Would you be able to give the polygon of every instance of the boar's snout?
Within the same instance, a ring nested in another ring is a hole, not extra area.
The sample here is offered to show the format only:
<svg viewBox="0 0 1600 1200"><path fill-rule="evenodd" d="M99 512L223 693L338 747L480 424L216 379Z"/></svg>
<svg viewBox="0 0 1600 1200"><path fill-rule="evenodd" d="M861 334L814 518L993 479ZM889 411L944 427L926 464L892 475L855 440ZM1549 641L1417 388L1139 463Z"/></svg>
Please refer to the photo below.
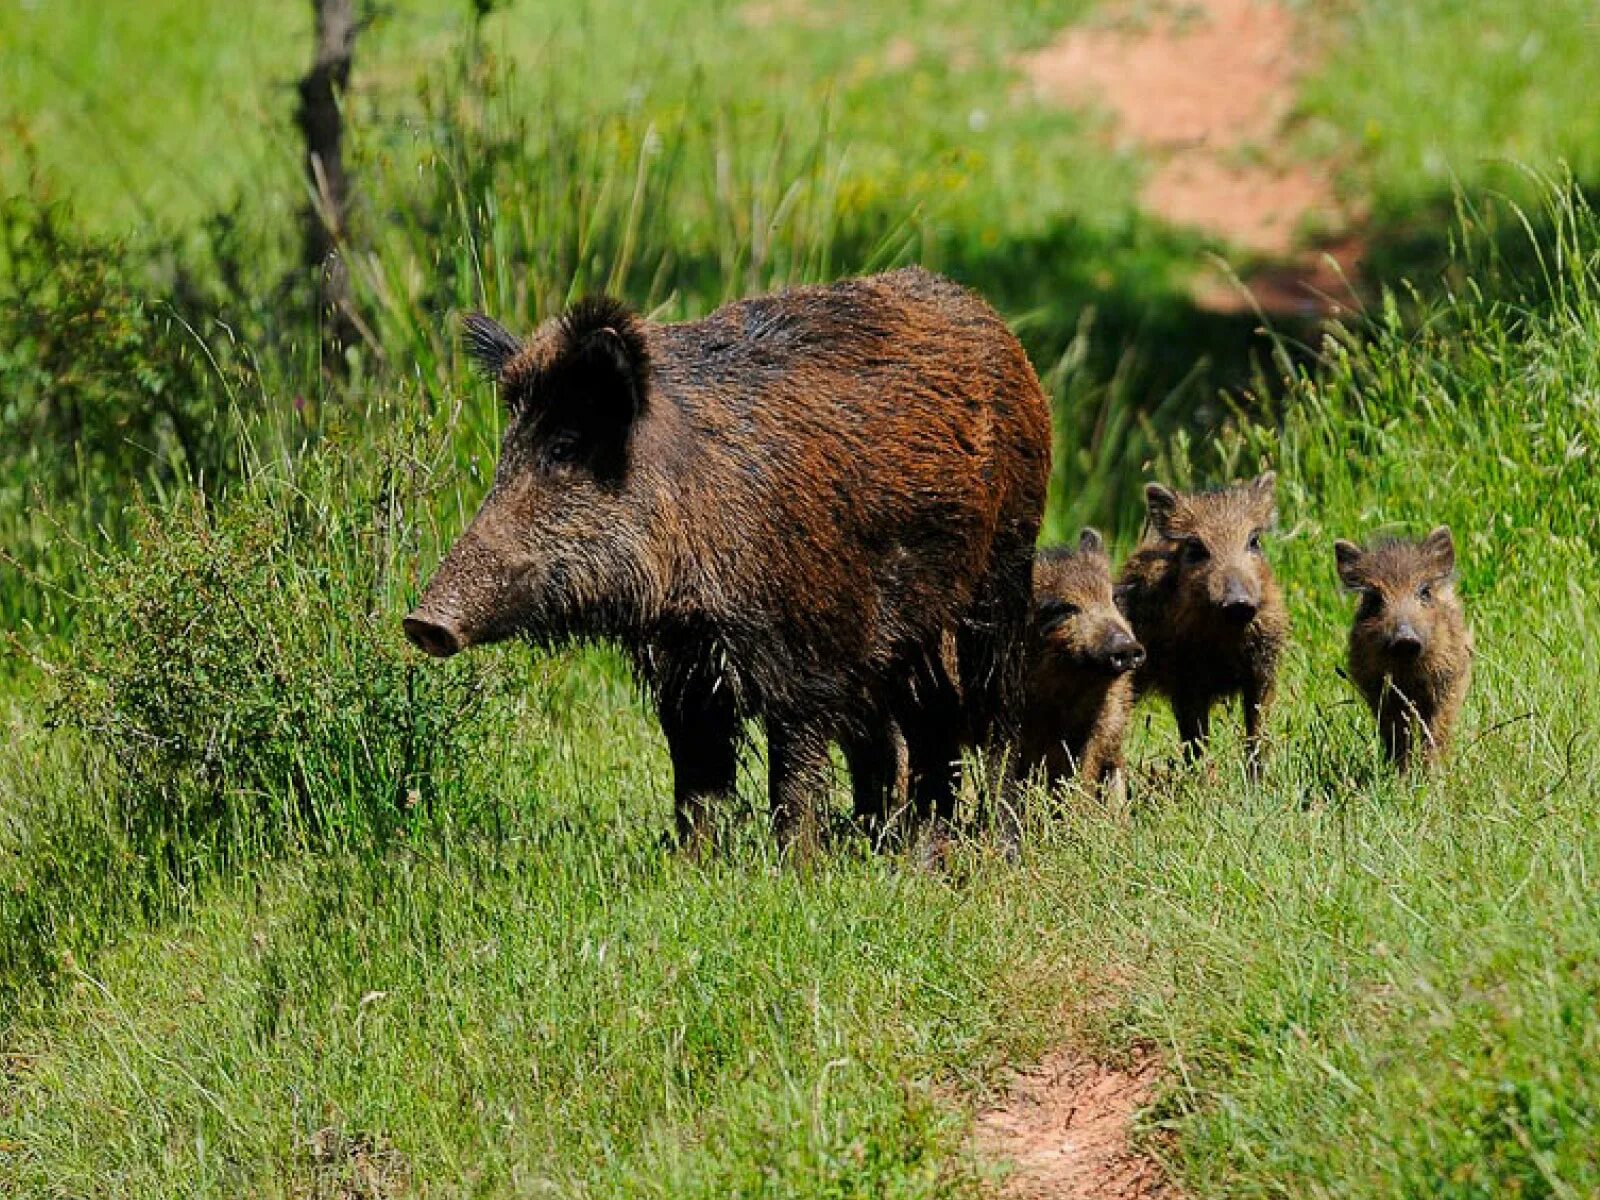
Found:
<svg viewBox="0 0 1600 1200"><path fill-rule="evenodd" d="M418 648L433 657L448 658L464 648L464 640L459 631L450 622L429 616L419 610L404 618L402 623L407 638Z"/></svg>
<svg viewBox="0 0 1600 1200"><path fill-rule="evenodd" d="M1252 582L1239 575L1230 575L1223 582L1222 593L1219 600L1219 607L1224 617L1231 622L1242 625L1247 624L1254 619L1260 609L1261 601L1259 590Z"/></svg>
<svg viewBox="0 0 1600 1200"><path fill-rule="evenodd" d="M1101 647L1102 661L1115 673L1122 674L1135 670L1144 662L1145 654L1143 646L1129 633L1123 630L1115 630L1106 638Z"/></svg>
<svg viewBox="0 0 1600 1200"><path fill-rule="evenodd" d="M1387 640L1387 650L1398 658L1411 659L1419 657L1424 647L1424 640L1421 634L1411 622L1402 620L1391 631Z"/></svg>
<svg viewBox="0 0 1600 1200"><path fill-rule="evenodd" d="M449 657L471 647L499 642L526 628L539 606L530 581L538 576L525 555L519 556L505 538L494 536L499 518L488 503L450 548L402 624L407 638L419 649L436 658Z"/></svg>

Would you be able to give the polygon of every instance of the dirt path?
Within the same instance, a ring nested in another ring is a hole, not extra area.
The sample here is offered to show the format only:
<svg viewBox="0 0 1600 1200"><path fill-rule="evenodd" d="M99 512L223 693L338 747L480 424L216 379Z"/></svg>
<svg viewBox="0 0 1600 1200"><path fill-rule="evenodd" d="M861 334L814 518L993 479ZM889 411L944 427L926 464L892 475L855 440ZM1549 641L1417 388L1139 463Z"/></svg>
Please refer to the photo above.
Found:
<svg viewBox="0 0 1600 1200"><path fill-rule="evenodd" d="M1074 28L1020 63L1036 95L1061 103L1105 108L1114 120L1115 138L1138 146L1154 163L1140 199L1147 210L1174 224L1195 228L1235 247L1252 269L1245 277L1263 310L1307 315L1327 314L1350 300L1349 278L1359 271L1360 244L1350 237L1307 247L1301 236L1308 226L1328 230L1346 229L1354 218L1335 193L1331 164L1298 161L1287 146L1286 125L1294 109L1297 84L1310 63L1305 39L1291 8L1280 0L1195 0L1160 4L1151 15L1136 20L1115 10L1099 26ZM1211 310L1234 311L1250 308L1250 300L1215 273L1199 273L1196 301Z"/></svg>
<svg viewBox="0 0 1600 1200"><path fill-rule="evenodd" d="M1298 161L1288 147L1286 126L1293 113L1299 79L1311 64L1296 17L1282 0L1194 0L1163 4L1140 21L1116 14L1098 27L1076 27L1019 63L1036 95L1054 102L1108 110L1117 140L1134 145L1153 162L1140 199L1146 210L1175 225L1194 228L1234 248L1249 295L1222 274L1197 263L1195 301L1209 311L1239 312L1258 307L1269 315L1329 316L1350 303L1364 248L1349 230L1356 219L1335 193L1331 164ZM1150 1102L1158 1072L1152 1059L1122 1073L1063 1051L1018 1076L1002 1104L978 1116L973 1145L981 1159L1011 1166L999 1193L1008 1200L1176 1200L1179 1193L1154 1160L1135 1151L1131 1134L1137 1112ZM1307 229L1324 231L1321 241L1307 239Z"/></svg>
<svg viewBox="0 0 1600 1200"><path fill-rule="evenodd" d="M1158 1071L1153 1061L1143 1061L1125 1073L1061 1052L1016 1077L1002 1104L978 1116L973 1135L976 1152L986 1161L1010 1165L999 1194L1007 1200L1177 1200L1178 1195L1152 1159L1135 1151L1131 1136L1135 1114L1150 1101Z"/></svg>

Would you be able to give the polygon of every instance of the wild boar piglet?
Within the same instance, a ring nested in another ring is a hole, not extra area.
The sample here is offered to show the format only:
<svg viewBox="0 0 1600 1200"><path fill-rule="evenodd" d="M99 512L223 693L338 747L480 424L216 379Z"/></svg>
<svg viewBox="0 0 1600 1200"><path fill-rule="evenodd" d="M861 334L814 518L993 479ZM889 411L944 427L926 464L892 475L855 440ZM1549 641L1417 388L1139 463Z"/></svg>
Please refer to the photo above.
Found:
<svg viewBox="0 0 1600 1200"><path fill-rule="evenodd" d="M1123 740L1133 700L1134 673L1144 661L1145 652L1115 601L1110 561L1101 535L1093 529L1084 529L1075 549L1051 548L1037 555L1034 568L1034 611L1029 643L1029 673L1022 742L1023 768L1031 772L1041 772L1051 785L1075 775L1114 803L1125 798Z"/></svg>
<svg viewBox="0 0 1600 1200"><path fill-rule="evenodd" d="M1455 584L1455 549L1450 529L1441 525L1420 541L1382 540L1365 549L1344 539L1334 542L1336 565L1341 582L1360 597L1347 648L1349 674L1377 720L1384 750L1390 761L1403 769L1418 763L1435 764L1445 755L1470 682L1473 642Z"/></svg>
<svg viewBox="0 0 1600 1200"><path fill-rule="evenodd" d="M1144 543L1130 558L1121 574L1123 606L1147 657L1135 677L1136 693L1159 693L1170 701L1187 757L1203 754L1209 734L1211 709L1219 702L1237 695L1242 699L1250 773L1259 776L1265 720L1274 695L1278 662L1290 628L1287 611L1265 554L1264 538L1275 517L1275 475L1269 472L1254 480L1211 491L1180 493L1154 482L1146 487L1147 535Z"/></svg>

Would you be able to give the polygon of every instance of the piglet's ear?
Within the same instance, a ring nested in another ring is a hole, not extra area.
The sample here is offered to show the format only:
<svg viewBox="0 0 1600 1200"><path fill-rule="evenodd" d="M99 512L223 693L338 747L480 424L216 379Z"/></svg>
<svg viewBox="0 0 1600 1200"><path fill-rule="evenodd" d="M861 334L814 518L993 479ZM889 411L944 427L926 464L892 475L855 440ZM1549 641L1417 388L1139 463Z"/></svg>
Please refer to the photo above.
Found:
<svg viewBox="0 0 1600 1200"><path fill-rule="evenodd" d="M1095 528L1087 527L1081 531L1078 546L1079 553L1096 554L1105 554L1105 544L1102 536Z"/></svg>
<svg viewBox="0 0 1600 1200"><path fill-rule="evenodd" d="M1361 565L1364 554L1360 547L1349 541L1340 539L1334 542L1334 552L1337 571L1341 581L1346 587L1354 589L1362 586L1363 580Z"/></svg>
<svg viewBox="0 0 1600 1200"><path fill-rule="evenodd" d="M1276 473L1270 470L1257 477L1250 486L1256 500L1262 524L1269 524L1275 519L1276 513L1275 489Z"/></svg>
<svg viewBox="0 0 1600 1200"><path fill-rule="evenodd" d="M499 380L507 363L520 351L521 345L511 333L492 319L481 313L470 313L462 319L463 338L470 358L482 373L489 378Z"/></svg>
<svg viewBox="0 0 1600 1200"><path fill-rule="evenodd" d="M1440 576L1453 575L1456 565L1456 556L1452 533L1447 526L1441 525L1432 530L1422 543L1422 547L1429 555Z"/></svg>
<svg viewBox="0 0 1600 1200"><path fill-rule="evenodd" d="M1179 502L1177 494L1169 488L1159 483L1151 482L1146 485L1145 494L1149 525L1164 537L1168 533Z"/></svg>

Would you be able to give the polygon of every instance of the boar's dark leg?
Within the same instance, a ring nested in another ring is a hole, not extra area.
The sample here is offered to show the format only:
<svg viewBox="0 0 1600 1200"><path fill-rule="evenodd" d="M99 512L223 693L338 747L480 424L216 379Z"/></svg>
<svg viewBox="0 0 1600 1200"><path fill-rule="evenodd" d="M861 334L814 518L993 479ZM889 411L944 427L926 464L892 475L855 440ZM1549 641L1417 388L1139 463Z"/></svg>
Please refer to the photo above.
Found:
<svg viewBox="0 0 1600 1200"><path fill-rule="evenodd" d="M961 695L952 675L954 664L945 662L942 646L935 645L914 657L907 678L893 700L893 714L906 743L907 799L914 824L925 827L933 842L943 841L954 820L961 773L961 752L964 736Z"/></svg>
<svg viewBox="0 0 1600 1200"><path fill-rule="evenodd" d="M1205 754L1209 736L1212 699L1209 695L1193 692L1180 692L1172 697L1172 708L1179 732L1185 760L1193 763Z"/></svg>
<svg viewBox="0 0 1600 1200"><path fill-rule="evenodd" d="M827 750L830 738L809 724L768 719L769 795L773 827L781 851L803 858L811 857L818 847L818 804L828 788L829 763Z"/></svg>
<svg viewBox="0 0 1600 1200"><path fill-rule="evenodd" d="M1026 651L1032 599L1033 529L1019 546L996 551L994 568L968 619L957 632L957 656L966 721L983 758L993 801L996 830L1006 853L1015 853L1020 844L1024 791L1020 760L1022 714L1026 697Z"/></svg>
<svg viewBox="0 0 1600 1200"><path fill-rule="evenodd" d="M681 686L662 696L659 703L660 722L667 740L673 766L676 831L681 844L701 846L711 832L713 812L735 792L740 738L740 721L731 686Z"/></svg>
<svg viewBox="0 0 1600 1200"><path fill-rule="evenodd" d="M888 832L892 810L906 787L903 777L906 756L903 740L891 720L882 715L872 726L860 729L843 738L841 744L851 778L854 818L875 848L881 848Z"/></svg>

